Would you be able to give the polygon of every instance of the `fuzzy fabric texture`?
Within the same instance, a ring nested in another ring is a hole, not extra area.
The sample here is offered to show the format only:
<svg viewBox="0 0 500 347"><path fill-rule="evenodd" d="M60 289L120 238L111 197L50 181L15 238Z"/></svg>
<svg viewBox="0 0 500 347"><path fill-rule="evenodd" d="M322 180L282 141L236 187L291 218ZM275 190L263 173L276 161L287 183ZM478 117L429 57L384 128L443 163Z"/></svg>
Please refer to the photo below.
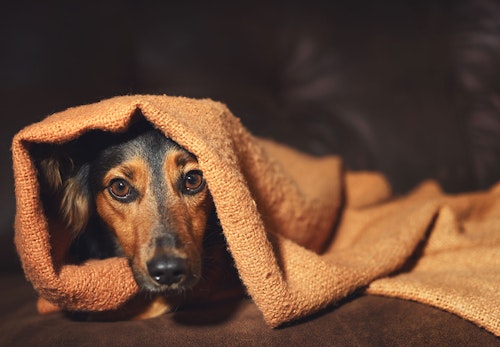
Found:
<svg viewBox="0 0 500 347"><path fill-rule="evenodd" d="M46 312L56 309L94 311L110 310L121 306L139 290L126 261L119 258L89 261L83 265L66 264L63 256L69 245L68 233L47 219L41 203L36 168L29 148L35 143L63 144L95 129L117 132L125 132L138 109L149 122L197 156L213 198L226 239L241 279L269 325L273 327L307 316L343 299L355 291L364 290L369 293L415 300L447 310L473 322L495 334L500 335L500 199L500 186L482 192L448 196L433 182L426 182L404 197L392 198L390 188L383 176L372 173L345 173L338 157L315 158L270 141L253 137L224 105L213 101L164 96L139 95L118 97L60 112L22 130L14 138L12 148L17 205L15 242L26 275L44 300L40 301L39 311Z"/></svg>

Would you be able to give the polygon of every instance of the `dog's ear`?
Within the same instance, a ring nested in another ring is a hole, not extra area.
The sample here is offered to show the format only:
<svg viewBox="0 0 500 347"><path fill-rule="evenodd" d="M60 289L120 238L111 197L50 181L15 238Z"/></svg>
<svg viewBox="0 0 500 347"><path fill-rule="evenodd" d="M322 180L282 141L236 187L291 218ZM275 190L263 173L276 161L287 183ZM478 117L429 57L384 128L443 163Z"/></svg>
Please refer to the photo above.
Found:
<svg viewBox="0 0 500 347"><path fill-rule="evenodd" d="M70 177L62 182L62 192L60 204L60 215L67 228L76 235L84 230L90 218L91 204L91 200L88 182L89 165L84 163L78 170L74 176Z"/></svg>
<svg viewBox="0 0 500 347"><path fill-rule="evenodd" d="M41 179L43 186L42 188L47 191L52 193L59 192L62 188L63 183L61 167L61 159L55 156L50 157L42 159L38 162L39 171L41 174Z"/></svg>
<svg viewBox="0 0 500 347"><path fill-rule="evenodd" d="M90 195L89 182L89 163L77 164L70 158L59 153L52 153L51 155L39 161L38 165L43 198L45 207L48 213L54 218L56 218L75 236L82 232L85 228L89 220L92 200Z"/></svg>

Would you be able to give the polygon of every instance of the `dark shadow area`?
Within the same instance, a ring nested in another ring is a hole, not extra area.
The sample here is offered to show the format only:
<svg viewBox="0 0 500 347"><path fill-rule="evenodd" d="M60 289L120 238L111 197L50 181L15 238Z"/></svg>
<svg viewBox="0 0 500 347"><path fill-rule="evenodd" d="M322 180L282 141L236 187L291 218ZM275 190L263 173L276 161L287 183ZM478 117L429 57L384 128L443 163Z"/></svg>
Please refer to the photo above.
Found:
<svg viewBox="0 0 500 347"><path fill-rule="evenodd" d="M183 307L171 314L173 320L178 324L186 326L206 326L206 327L218 325L222 325L233 319L235 314L241 309L242 300L248 300L250 299L237 298L227 300L223 300L215 302L192 304Z"/></svg>

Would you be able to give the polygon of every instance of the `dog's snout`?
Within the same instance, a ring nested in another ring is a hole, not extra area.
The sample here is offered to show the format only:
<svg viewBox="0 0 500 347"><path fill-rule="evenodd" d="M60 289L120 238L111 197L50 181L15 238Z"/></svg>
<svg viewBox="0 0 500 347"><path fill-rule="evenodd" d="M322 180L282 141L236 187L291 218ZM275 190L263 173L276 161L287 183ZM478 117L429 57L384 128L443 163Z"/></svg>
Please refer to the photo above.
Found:
<svg viewBox="0 0 500 347"><path fill-rule="evenodd" d="M185 259L177 257L165 255L159 255L148 261L147 266L148 271L150 275L158 284L163 285L170 285L177 284L183 281L186 277L186 263Z"/></svg>

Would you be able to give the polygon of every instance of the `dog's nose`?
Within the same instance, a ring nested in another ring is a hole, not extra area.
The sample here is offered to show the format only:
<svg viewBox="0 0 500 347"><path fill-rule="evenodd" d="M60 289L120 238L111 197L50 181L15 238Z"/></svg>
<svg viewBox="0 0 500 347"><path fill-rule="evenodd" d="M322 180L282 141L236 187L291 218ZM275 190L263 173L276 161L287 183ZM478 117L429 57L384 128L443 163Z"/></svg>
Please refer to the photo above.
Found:
<svg viewBox="0 0 500 347"><path fill-rule="evenodd" d="M171 285L179 283L186 277L186 264L184 259L178 257L174 257L165 255L159 255L147 262L148 271L150 275L158 284L165 285Z"/></svg>

